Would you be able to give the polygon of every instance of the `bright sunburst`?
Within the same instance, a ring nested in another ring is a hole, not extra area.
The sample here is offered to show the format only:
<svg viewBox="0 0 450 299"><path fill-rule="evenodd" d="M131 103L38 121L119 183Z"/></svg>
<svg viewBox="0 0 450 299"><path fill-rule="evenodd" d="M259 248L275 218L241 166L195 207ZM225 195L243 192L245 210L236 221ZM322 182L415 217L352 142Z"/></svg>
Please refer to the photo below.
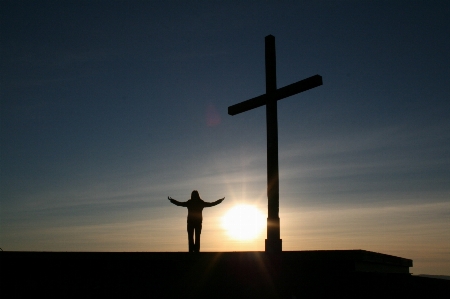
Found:
<svg viewBox="0 0 450 299"><path fill-rule="evenodd" d="M230 237L234 239L241 240L251 240L259 236L265 227L266 219L265 215L261 211L255 207L250 205L237 205L230 209L222 218L222 226L227 232Z"/></svg>

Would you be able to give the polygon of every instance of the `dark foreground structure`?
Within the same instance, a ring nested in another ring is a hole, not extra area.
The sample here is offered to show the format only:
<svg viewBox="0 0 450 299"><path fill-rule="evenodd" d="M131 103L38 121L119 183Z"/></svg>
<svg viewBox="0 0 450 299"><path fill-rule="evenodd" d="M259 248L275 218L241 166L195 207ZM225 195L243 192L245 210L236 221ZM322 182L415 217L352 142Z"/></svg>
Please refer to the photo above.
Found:
<svg viewBox="0 0 450 299"><path fill-rule="evenodd" d="M8 299L25 295L52 297L102 297L109 296L151 298L317 298L341 297L346 298L368 298L392 297L401 298L446 294L450 288L450 281L409 275L409 269L412 265L412 260L361 250L340 250L336 251L303 251L269 254L264 252L186 253L125 253L53 252L0 252L2 294L9 294Z"/></svg>

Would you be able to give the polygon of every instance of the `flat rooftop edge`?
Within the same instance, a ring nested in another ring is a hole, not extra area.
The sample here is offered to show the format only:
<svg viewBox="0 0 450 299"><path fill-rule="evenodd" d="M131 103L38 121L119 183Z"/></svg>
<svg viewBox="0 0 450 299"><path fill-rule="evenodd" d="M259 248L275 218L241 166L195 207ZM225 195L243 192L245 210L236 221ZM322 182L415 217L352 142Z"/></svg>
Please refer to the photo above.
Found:
<svg viewBox="0 0 450 299"><path fill-rule="evenodd" d="M203 252L199 253L177 252L61 252L39 251L6 251L0 252L0 257L3 253L10 256L19 255L22 257L27 256L31 258L85 258L108 259L141 259L150 260L154 259L163 260L181 260L218 258L223 259L232 259L237 258L241 259L264 258L278 258L286 261L311 262L345 262L345 261L377 263L382 264L396 265L406 267L412 267L414 262L410 259L376 252L358 249L356 250L319 250L297 251L284 251L280 253L266 253L263 251L244 251L222 252Z"/></svg>

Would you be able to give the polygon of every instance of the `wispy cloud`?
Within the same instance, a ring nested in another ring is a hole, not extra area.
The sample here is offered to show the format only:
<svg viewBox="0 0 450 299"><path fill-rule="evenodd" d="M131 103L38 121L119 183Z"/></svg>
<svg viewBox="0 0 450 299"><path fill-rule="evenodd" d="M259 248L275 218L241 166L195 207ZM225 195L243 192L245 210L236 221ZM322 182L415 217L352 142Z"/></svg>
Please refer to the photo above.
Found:
<svg viewBox="0 0 450 299"><path fill-rule="evenodd" d="M431 200L442 201L442 194L448 194L449 188L450 176L442 175L450 163L450 159L445 135L438 133L447 128L428 127L421 130L412 132L406 127L397 126L359 132L342 136L328 136L322 139L307 140L286 145L280 152L280 165L281 181L286 191L292 193L295 189L299 194L312 193L329 193L328 198L337 197L353 196L358 195L363 197L378 195L380 200L389 193L405 194L436 193L436 198L428 198L427 201Z"/></svg>

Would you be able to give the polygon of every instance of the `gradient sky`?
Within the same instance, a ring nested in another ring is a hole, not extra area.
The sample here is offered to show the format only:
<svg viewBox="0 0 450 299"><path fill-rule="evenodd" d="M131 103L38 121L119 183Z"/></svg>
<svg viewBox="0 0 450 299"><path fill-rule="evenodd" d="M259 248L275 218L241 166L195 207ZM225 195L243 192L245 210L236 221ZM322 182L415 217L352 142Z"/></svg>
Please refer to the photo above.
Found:
<svg viewBox="0 0 450 299"><path fill-rule="evenodd" d="M0 212L0 247L4 250L70 251L187 251L186 209L170 205L167 196L186 201L195 188L206 202L227 197L221 205L205 210L202 237L202 251L264 250L265 231L256 241L247 242L231 240L220 225L220 218L237 203L252 204L266 212L266 144L265 111L263 107L234 116L227 115L227 107L265 92L264 55L264 36L271 34L276 38L278 88L319 73L325 85L278 102L281 236L284 250L362 249L414 259L411 272L450 275L450 6L448 1L201 1L0 1L1 137Z"/></svg>

